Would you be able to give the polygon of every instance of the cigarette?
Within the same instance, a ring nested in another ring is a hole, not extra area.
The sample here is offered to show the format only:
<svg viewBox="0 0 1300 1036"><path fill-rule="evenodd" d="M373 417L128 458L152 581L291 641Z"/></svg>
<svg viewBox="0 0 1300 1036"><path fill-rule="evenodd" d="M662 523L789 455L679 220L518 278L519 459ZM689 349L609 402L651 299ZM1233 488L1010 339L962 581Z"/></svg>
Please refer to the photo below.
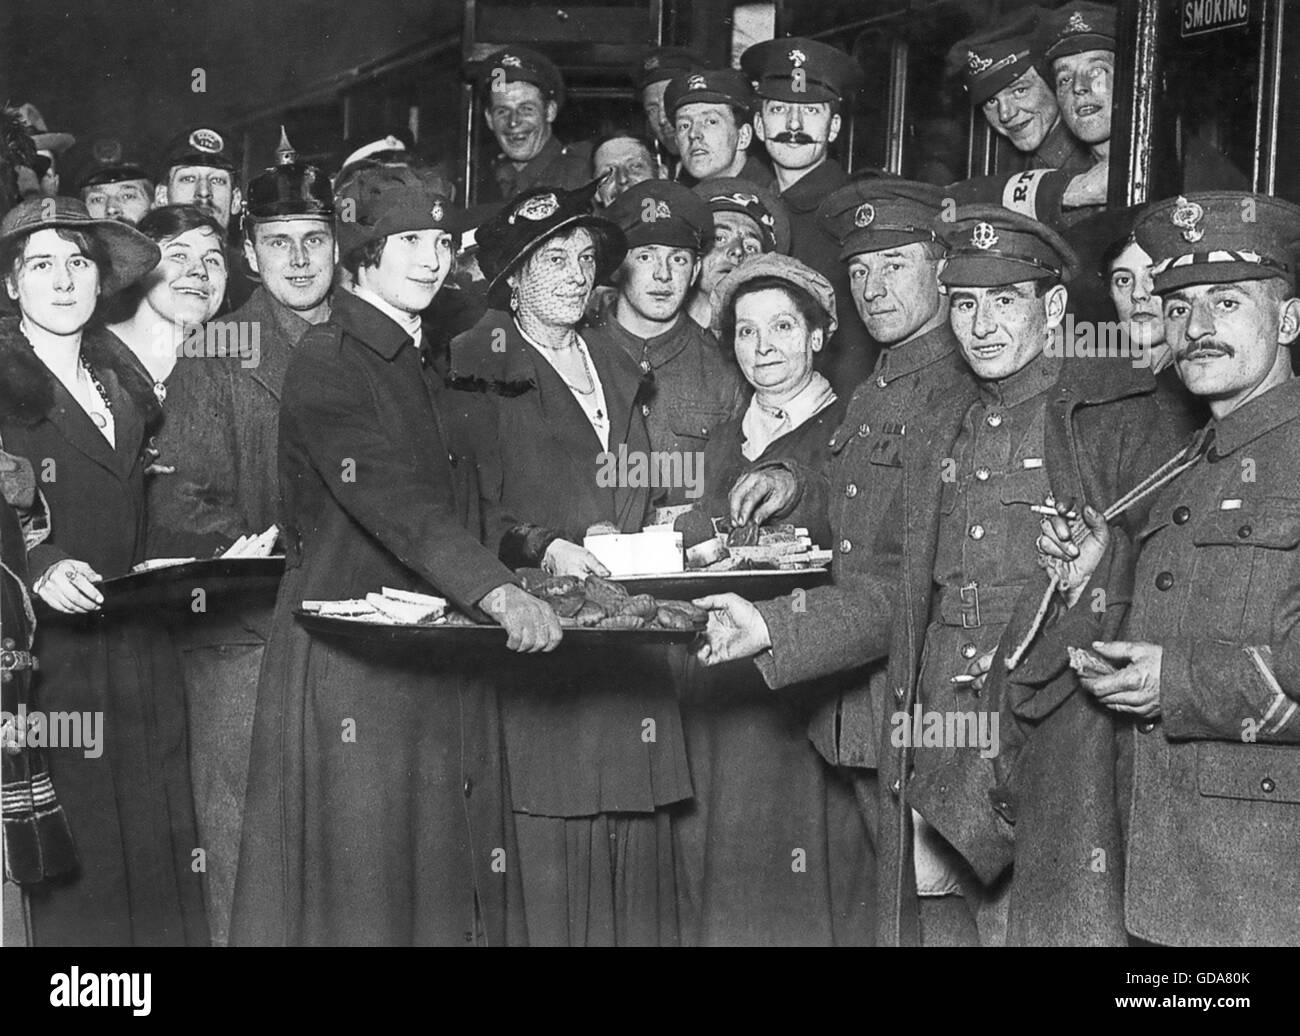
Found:
<svg viewBox="0 0 1300 1036"><path fill-rule="evenodd" d="M1063 517L1072 519L1078 517L1078 513L1072 510L1063 514L1054 507L1042 505L1030 505L1030 510L1039 514L1052 517Z"/></svg>
<svg viewBox="0 0 1300 1036"><path fill-rule="evenodd" d="M959 674L950 678L950 682L954 684L965 684L974 682L977 678L976 676L965 674Z"/></svg>

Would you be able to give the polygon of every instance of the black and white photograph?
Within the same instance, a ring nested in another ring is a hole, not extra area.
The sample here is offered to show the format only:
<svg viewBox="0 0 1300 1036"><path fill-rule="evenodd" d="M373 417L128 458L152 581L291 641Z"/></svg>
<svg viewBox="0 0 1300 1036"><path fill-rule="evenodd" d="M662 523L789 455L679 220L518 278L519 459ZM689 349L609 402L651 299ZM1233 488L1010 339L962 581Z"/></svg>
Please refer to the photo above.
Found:
<svg viewBox="0 0 1300 1036"><path fill-rule="evenodd" d="M169 948L305 948L857 948L1042 949L1032 968L1110 947L1099 1007L1229 1010L1262 1006L1255 950L1300 946L1300 8L1282 0L425 0L7 0L0 11L0 665L3 695L3 945L41 964L38 1001L149 1014L148 961L186 966Z"/></svg>

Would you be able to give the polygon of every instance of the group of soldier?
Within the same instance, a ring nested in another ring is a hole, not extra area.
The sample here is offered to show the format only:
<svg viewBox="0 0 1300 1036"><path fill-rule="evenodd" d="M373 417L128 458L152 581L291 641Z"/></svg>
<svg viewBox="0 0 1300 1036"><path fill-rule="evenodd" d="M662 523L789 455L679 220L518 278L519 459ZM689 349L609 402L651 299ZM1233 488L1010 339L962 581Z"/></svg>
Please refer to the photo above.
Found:
<svg viewBox="0 0 1300 1036"><path fill-rule="evenodd" d="M957 43L950 58L971 102L1020 155L1021 170L942 187L873 171L851 176L830 153L862 73L853 57L816 39L782 38L750 46L736 68L712 68L680 47L650 52L635 75L649 135L621 127L579 146L553 136L566 85L552 61L528 47L507 47L484 60L479 81L484 117L500 149L478 189L484 210L453 221L447 183L392 134L361 142L333 178L282 142L275 165L240 187L231 140L206 125L180 133L156 168L114 142L96 141L65 164L89 218L138 223L153 206L190 205L242 234L241 255L227 249L226 320L260 327L259 364L183 363L154 375L167 410L150 495L151 550L184 533L226 542L275 523L283 481L282 395L293 349L350 292L367 301L373 263L334 259L400 233L487 223L531 191L590 192L592 211L619 225L631 243L686 251L682 275L663 267L594 292L588 315L656 384L642 411L651 449L666 456L697 451L748 403L744 383L713 334L717 284L757 254L788 254L832 286L839 323L815 363L848 406L819 466L784 460L752 468L729 491L732 520L830 527L834 554L829 584L757 604L730 593L702 599L711 617L697 656L706 667L751 658L773 695L790 695L833 676L838 690L813 708L806 735L825 765L851 784L873 863L870 943L936 945L1294 943L1300 930L1300 797L1300 462L1286 445L1300 411L1288 348L1300 335L1300 303L1294 295L1300 208L1240 189L1221 155L1189 156L1183 195L1120 214L1106 208L1115 46L1115 9L1078 1L1041 16L1032 10ZM257 686L274 611L269 601L240 606L180 632L193 744L233 744L190 760L201 836L217 862L207 881L209 925L222 943L229 923ZM490 308L467 234L453 289L405 309L374 305L421 344L421 365L445 371L447 343ZM1114 303L1125 339L1138 340L1136 304L1154 305L1166 359L1158 366L1072 351L1064 339ZM517 639L530 637L515 605L484 606ZM61 162L67 142L46 133L46 157ZM47 162L32 191L59 192ZM679 485L659 502L686 502Z"/></svg>

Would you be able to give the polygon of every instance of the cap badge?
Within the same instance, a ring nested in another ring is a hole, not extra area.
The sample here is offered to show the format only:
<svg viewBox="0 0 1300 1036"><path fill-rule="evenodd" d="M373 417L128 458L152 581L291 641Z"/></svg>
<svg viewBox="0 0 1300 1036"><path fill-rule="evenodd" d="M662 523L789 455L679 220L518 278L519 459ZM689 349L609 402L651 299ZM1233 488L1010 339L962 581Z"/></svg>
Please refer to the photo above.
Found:
<svg viewBox="0 0 1300 1036"><path fill-rule="evenodd" d="M1171 216L1171 223L1181 230L1184 240L1190 243L1199 242L1204 236L1204 231L1197 226L1204 219L1204 210L1201 205L1191 201L1180 195L1176 201L1176 205Z"/></svg>
<svg viewBox="0 0 1300 1036"><path fill-rule="evenodd" d="M442 222L444 218L444 208L441 202L435 202L431 208L430 213L431 218L436 222Z"/></svg>
<svg viewBox="0 0 1300 1036"><path fill-rule="evenodd" d="M794 49L789 52L788 57L793 66L797 68L803 67L807 59L802 50L798 49Z"/></svg>
<svg viewBox="0 0 1300 1036"><path fill-rule="evenodd" d="M212 154L221 152L224 148L223 138L216 132L210 129L197 129L188 136L188 144L199 151Z"/></svg>
<svg viewBox="0 0 1300 1036"><path fill-rule="evenodd" d="M500 64L507 67L518 68L522 68L522 61L519 56L512 54L507 54L502 56Z"/></svg>
<svg viewBox="0 0 1300 1036"><path fill-rule="evenodd" d="M656 55L647 58L643 64L644 69L648 71L653 70L658 68L660 64L660 58Z"/></svg>
<svg viewBox="0 0 1300 1036"><path fill-rule="evenodd" d="M1081 12L1075 11L1068 20L1067 25L1067 31L1071 33L1087 33L1092 32L1092 28L1083 18Z"/></svg>
<svg viewBox="0 0 1300 1036"><path fill-rule="evenodd" d="M747 207L751 205L759 205L760 201L758 197L752 194L739 192L735 192L729 195L714 196L709 200L712 202L718 202L729 201Z"/></svg>
<svg viewBox="0 0 1300 1036"><path fill-rule="evenodd" d="M93 158L102 163L118 162L121 158L122 150L120 142L114 139L106 139L95 142L92 148Z"/></svg>
<svg viewBox="0 0 1300 1036"><path fill-rule="evenodd" d="M526 200L518 207L508 221L513 224L517 218L522 218L532 221L540 221L549 218L559 210L559 203L555 194L549 193Z"/></svg>
<svg viewBox="0 0 1300 1036"><path fill-rule="evenodd" d="M875 218L875 211L873 206L869 203L863 203L855 210L854 220L855 226L859 228L865 228L871 225Z"/></svg>
<svg viewBox="0 0 1300 1036"><path fill-rule="evenodd" d="M687 84L688 91L703 90L707 88L707 84L704 76L697 74L689 77Z"/></svg>
<svg viewBox="0 0 1300 1036"><path fill-rule="evenodd" d="M977 223L973 229L971 237L971 243L974 247L984 250L991 248L999 242L999 238L994 228L990 223L982 221Z"/></svg>
<svg viewBox="0 0 1300 1036"><path fill-rule="evenodd" d="M993 63L993 59L989 58L982 58L973 51L968 50L968 66L972 74L980 74L988 70Z"/></svg>

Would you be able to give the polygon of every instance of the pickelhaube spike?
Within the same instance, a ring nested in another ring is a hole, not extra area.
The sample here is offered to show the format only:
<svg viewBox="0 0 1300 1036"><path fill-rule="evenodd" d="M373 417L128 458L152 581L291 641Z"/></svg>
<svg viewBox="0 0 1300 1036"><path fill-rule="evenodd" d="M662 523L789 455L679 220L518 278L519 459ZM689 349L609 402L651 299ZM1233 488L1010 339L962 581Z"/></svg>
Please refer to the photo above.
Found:
<svg viewBox="0 0 1300 1036"><path fill-rule="evenodd" d="M276 165L281 166L293 164L298 161L298 154L289 142L285 128L281 125L281 133L280 142L276 151Z"/></svg>

